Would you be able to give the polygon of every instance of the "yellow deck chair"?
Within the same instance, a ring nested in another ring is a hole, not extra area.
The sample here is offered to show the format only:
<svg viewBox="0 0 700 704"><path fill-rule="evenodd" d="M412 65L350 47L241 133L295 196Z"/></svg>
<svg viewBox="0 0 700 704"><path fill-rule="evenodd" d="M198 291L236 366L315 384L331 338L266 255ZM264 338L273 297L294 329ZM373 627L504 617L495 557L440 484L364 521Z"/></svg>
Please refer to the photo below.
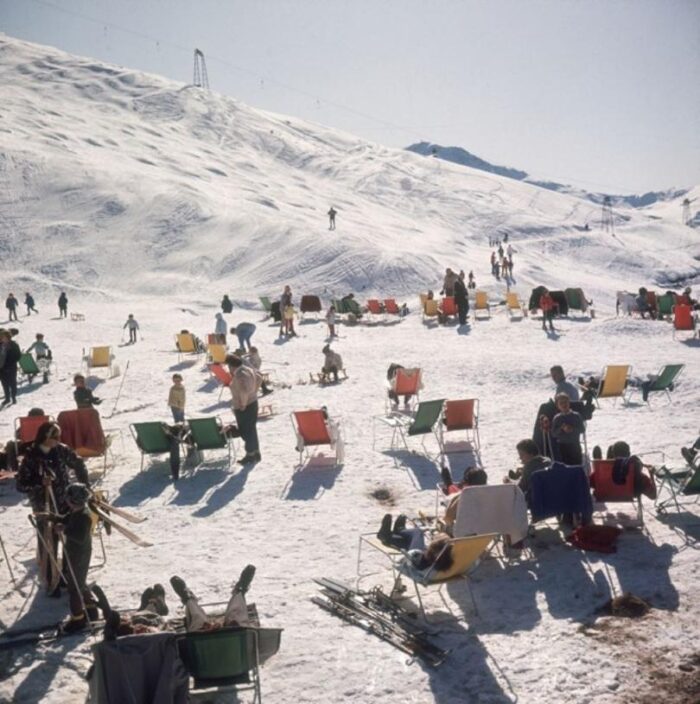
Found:
<svg viewBox="0 0 700 704"><path fill-rule="evenodd" d="M423 306L423 320L425 321L426 318L436 318L439 316L439 312L438 301L433 299L426 299L426 300Z"/></svg>
<svg viewBox="0 0 700 704"><path fill-rule="evenodd" d="M84 358L88 372L93 369L98 368L107 368L111 376L113 373L113 365L114 357L110 346L99 346L97 347L92 347Z"/></svg>
<svg viewBox="0 0 700 704"><path fill-rule="evenodd" d="M224 364L227 354L227 347L223 344L209 344L208 347L208 352L209 358L211 363L220 364Z"/></svg>
<svg viewBox="0 0 700 704"><path fill-rule="evenodd" d="M608 365L601 376L601 380L596 395L596 402L601 398L614 398L616 403L617 398L621 398L626 405L627 400L625 396L626 386L630 370L630 365Z"/></svg>
<svg viewBox="0 0 700 704"><path fill-rule="evenodd" d="M405 560L396 568L398 574L397 581L402 576L408 577L413 581L423 618L427 619L420 592L419 587L426 588L436 586L446 608L451 611L442 592L442 587L448 582L460 578L466 580L475 613L477 609L468 579L468 573L474 566L489 546L498 536L497 534L485 534L451 539L448 544L452 548L453 563L450 569L438 572L433 568L427 571L421 571L414 568L411 563Z"/></svg>
<svg viewBox="0 0 700 704"><path fill-rule="evenodd" d="M490 307L488 299L488 294L484 291L475 291L474 312L474 320L478 319L477 314L484 311L487 313L487 317L490 318Z"/></svg>
<svg viewBox="0 0 700 704"><path fill-rule="evenodd" d="M176 336L176 347L178 351L178 360L181 360L182 356L188 354L198 354L199 352L194 335L190 333L178 333Z"/></svg>
<svg viewBox="0 0 700 704"><path fill-rule="evenodd" d="M524 315L523 308L516 292L508 292L506 295L506 309L511 319L516 318L522 318Z"/></svg>

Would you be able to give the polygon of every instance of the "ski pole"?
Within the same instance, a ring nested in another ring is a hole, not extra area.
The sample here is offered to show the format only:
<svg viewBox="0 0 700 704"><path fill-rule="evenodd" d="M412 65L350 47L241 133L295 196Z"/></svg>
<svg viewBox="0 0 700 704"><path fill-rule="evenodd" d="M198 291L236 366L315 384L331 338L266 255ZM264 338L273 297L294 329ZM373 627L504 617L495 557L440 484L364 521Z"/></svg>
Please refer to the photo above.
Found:
<svg viewBox="0 0 700 704"><path fill-rule="evenodd" d="M0 535L0 547L2 550L11 578L13 584L15 588L17 588L17 584L11 567L10 560L4 545L1 534Z"/></svg>
<svg viewBox="0 0 700 704"><path fill-rule="evenodd" d="M129 366L130 361L127 361L118 392L111 414L106 418L111 418L114 414L116 410L119 401L123 386L125 378L127 374Z"/></svg>

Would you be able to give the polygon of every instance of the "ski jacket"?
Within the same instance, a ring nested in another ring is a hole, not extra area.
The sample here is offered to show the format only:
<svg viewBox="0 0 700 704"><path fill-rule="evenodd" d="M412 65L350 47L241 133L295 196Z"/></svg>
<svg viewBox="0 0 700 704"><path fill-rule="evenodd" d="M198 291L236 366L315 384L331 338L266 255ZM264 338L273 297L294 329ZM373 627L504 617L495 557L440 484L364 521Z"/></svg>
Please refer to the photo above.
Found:
<svg viewBox="0 0 700 704"><path fill-rule="evenodd" d="M222 298L221 306L223 313L231 313L233 309L233 305L228 296L224 296L223 300Z"/></svg>
<svg viewBox="0 0 700 704"><path fill-rule="evenodd" d="M25 305L29 306L30 307L34 307L35 303L35 301L31 295L27 294L25 298Z"/></svg>
<svg viewBox="0 0 700 704"><path fill-rule="evenodd" d="M127 328L128 326L129 330L137 330L139 329L139 325L137 321L136 320L132 318L127 320L123 327L123 329Z"/></svg>
<svg viewBox="0 0 700 704"><path fill-rule="evenodd" d="M546 293L541 295L539 302L540 309L544 312L549 312L554 310L557 306L550 294Z"/></svg>
<svg viewBox="0 0 700 704"><path fill-rule="evenodd" d="M86 387L77 387L74 392L74 399L76 402L78 408L90 408L94 405L99 405L102 401L98 398L94 396L92 390Z"/></svg>
<svg viewBox="0 0 700 704"><path fill-rule="evenodd" d="M220 335L227 335L227 325L226 321L221 313L217 313L216 315L215 334Z"/></svg>
<svg viewBox="0 0 700 704"><path fill-rule="evenodd" d="M323 369L324 372L330 371L334 369L339 370L343 369L343 364L341 356L337 353L331 350L324 353L325 359Z"/></svg>
<svg viewBox="0 0 700 704"><path fill-rule="evenodd" d="M13 310L17 307L18 303L17 299L14 297L8 297L6 300L6 308L9 310Z"/></svg>
<svg viewBox="0 0 700 704"><path fill-rule="evenodd" d="M11 340L7 343L0 346L0 375L6 374L16 370L21 355L21 351L18 344L13 340Z"/></svg>
<svg viewBox="0 0 700 704"><path fill-rule="evenodd" d="M560 444L578 444L580 436L583 432L584 428L582 417L576 412L570 411L567 413L559 413L554 416L552 423L552 435L557 439ZM570 426L571 430L565 431L563 426Z"/></svg>
<svg viewBox="0 0 700 704"><path fill-rule="evenodd" d="M58 304L59 308L63 308L67 307L68 301L67 297L65 294L61 294L58 299Z"/></svg>

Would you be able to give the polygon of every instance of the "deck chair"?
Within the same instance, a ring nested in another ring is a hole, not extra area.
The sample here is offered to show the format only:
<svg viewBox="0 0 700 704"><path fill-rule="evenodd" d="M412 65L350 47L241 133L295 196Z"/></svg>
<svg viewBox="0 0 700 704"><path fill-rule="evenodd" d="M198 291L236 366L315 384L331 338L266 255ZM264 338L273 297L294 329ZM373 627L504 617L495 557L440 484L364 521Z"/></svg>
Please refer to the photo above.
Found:
<svg viewBox="0 0 700 704"><path fill-rule="evenodd" d="M322 306L319 297L315 295L303 295L301 298L299 311L302 319L305 313L314 313L319 314L322 310Z"/></svg>
<svg viewBox="0 0 700 704"><path fill-rule="evenodd" d="M657 314L658 318L662 318L671 317L673 314L673 308L675 304L675 296L671 293L665 293L657 296Z"/></svg>
<svg viewBox="0 0 700 704"><path fill-rule="evenodd" d="M613 398L615 404L618 398L622 398L624 404L628 403L625 396L627 383L631 367L628 365L609 365L604 368L597 391L594 392L594 397L599 408L600 406L598 402L600 398Z"/></svg>
<svg viewBox="0 0 700 704"><path fill-rule="evenodd" d="M259 670L260 664L260 642L258 629L234 627L208 631L191 631L179 641L179 652L186 669L194 681L192 691L225 688L236 692L235 701L240 701L237 696L238 691L254 691L254 704L262 704Z"/></svg>
<svg viewBox="0 0 700 704"><path fill-rule="evenodd" d="M175 335L176 341L176 348L178 352L178 361L181 361L183 355L192 354L199 355L199 350L193 334L189 333L179 333Z"/></svg>
<svg viewBox="0 0 700 704"><path fill-rule="evenodd" d="M331 305L335 308L336 314L341 315L347 312L347 311L343 302L342 299L331 299Z"/></svg>
<svg viewBox="0 0 700 704"><path fill-rule="evenodd" d="M214 364L221 364L225 363L226 358L227 354L227 349L225 344L208 344L208 351L209 361Z"/></svg>
<svg viewBox="0 0 700 704"><path fill-rule="evenodd" d="M114 361L115 358L113 354L110 346L91 347L87 354L84 354L83 361L85 363L87 372L90 373L93 369L106 368L108 369L110 377L115 374Z"/></svg>
<svg viewBox="0 0 700 704"><path fill-rule="evenodd" d="M522 319L524 316L524 310L521 302L516 292L508 292L506 295L506 310L511 320Z"/></svg>
<svg viewBox="0 0 700 704"><path fill-rule="evenodd" d="M494 534L508 536L511 543L518 543L526 537L528 532L528 521L527 506L524 494L516 484L496 484L490 485L467 487L460 494L452 533L455 538L478 534Z"/></svg>
<svg viewBox="0 0 700 704"><path fill-rule="evenodd" d="M458 315L458 311L456 303L454 297L444 297L441 301L439 306L442 314L445 318L448 317L452 317L456 319Z"/></svg>
<svg viewBox="0 0 700 704"><path fill-rule="evenodd" d="M224 390L230 386L232 380L232 376L226 368L220 364L209 364L209 370L213 377L219 382L221 386L218 399L220 400Z"/></svg>
<svg viewBox="0 0 700 704"><path fill-rule="evenodd" d="M480 448L479 425L479 399L466 399L462 400L446 400L443 415L443 422L440 426L440 443L443 455L448 454L445 448L445 433L455 431L464 431L466 435L466 441L470 443L475 452L479 452Z"/></svg>
<svg viewBox="0 0 700 704"><path fill-rule="evenodd" d="M129 426L137 446L141 452L140 472L144 470L144 461L146 455L156 455L170 453L173 439L167 434L163 423L158 421L134 423Z"/></svg>
<svg viewBox="0 0 700 704"><path fill-rule="evenodd" d="M673 311L673 339L675 339L677 331L688 331L693 332L693 337L695 336L696 322L694 316L692 306L685 304L675 304Z"/></svg>
<svg viewBox="0 0 700 704"><path fill-rule="evenodd" d="M303 464L304 456L310 457L308 447L329 445L335 454L335 462L338 466L344 462L344 444L337 424L327 418L323 410L307 410L291 412L291 420L296 436L296 449L299 453L299 465Z"/></svg>
<svg viewBox="0 0 700 704"><path fill-rule="evenodd" d="M378 317L383 316L383 312L382 307L378 299L367 299L367 306L368 312L374 320Z"/></svg>
<svg viewBox="0 0 700 704"><path fill-rule="evenodd" d="M364 313L359 303L352 299L346 299L344 305L344 314L352 313L358 320L362 317Z"/></svg>
<svg viewBox="0 0 700 704"><path fill-rule="evenodd" d="M422 386L422 371L420 368L398 369L392 381L388 382L389 390L393 391L398 397L408 398L409 404L418 402L420 390ZM387 395L387 412L391 412L390 404L390 400Z"/></svg>
<svg viewBox="0 0 700 704"><path fill-rule="evenodd" d="M19 370L28 383L31 383L34 377L42 373L37 364L37 363L31 354L26 352L21 354L19 361Z"/></svg>
<svg viewBox="0 0 700 704"><path fill-rule="evenodd" d="M494 539L499 537L495 534L486 534L451 539L444 549L452 549L453 563L450 569L440 572L433 567L425 571L417 570L407 559L397 565L397 583L401 576L405 576L413 582L422 615L428 621L419 587L425 589L436 586L446 608L450 610L442 591L442 587L447 583L456 579L464 579L467 583L470 596L476 613L477 608L468 578L468 573L477 563Z"/></svg>
<svg viewBox="0 0 700 704"><path fill-rule="evenodd" d="M655 507L658 513L665 513L671 505L680 513L683 507L697 503L700 498L700 454L695 457L692 465L683 470L673 471L664 466L655 468L654 475L659 481L657 497ZM664 489L669 496L662 500L661 496Z"/></svg>
<svg viewBox="0 0 700 704"><path fill-rule="evenodd" d="M479 319L479 314L485 312L486 312L486 317L490 319L490 307L488 299L488 293L484 291L477 291L475 293L475 299L473 308L474 318L475 321Z"/></svg>
<svg viewBox="0 0 700 704"><path fill-rule="evenodd" d="M391 450L399 449L402 445L408 452L407 437L424 436L433 433L442 454L441 440L437 426L443 411L444 399L420 402L417 406L414 417L403 415L379 416L376 419L392 428ZM421 443L426 455L430 456L425 445L425 437L421 437Z"/></svg>
<svg viewBox="0 0 700 704"><path fill-rule="evenodd" d="M431 299L426 299L423 305L423 309L422 319L424 323L426 319L435 318L439 318L440 314L439 305L437 300Z"/></svg>
<svg viewBox="0 0 700 704"><path fill-rule="evenodd" d="M428 300L428 293L426 292L424 293L419 293L419 297L420 305L421 309L423 309L427 300Z"/></svg>
<svg viewBox="0 0 700 704"><path fill-rule="evenodd" d="M588 306L583 290L580 288L566 288L564 293L569 311L573 310L577 310L584 314L586 313Z"/></svg>
<svg viewBox="0 0 700 704"><path fill-rule="evenodd" d="M650 407L650 397L653 392L665 392L670 403L674 402L670 393L675 387L676 381L682 372L685 365L681 364L672 364L663 366L653 380L648 390L647 403ZM641 387L633 387L628 396L628 400L634 392L641 392Z"/></svg>
<svg viewBox="0 0 700 704"><path fill-rule="evenodd" d="M34 442L39 428L42 424L51 420L51 417L47 415L41 415L39 416L30 416L20 417L15 419L15 438L17 443L25 444Z"/></svg>
<svg viewBox="0 0 700 704"><path fill-rule="evenodd" d="M400 315L400 309L395 299L391 298L384 300L384 308L385 312L389 315Z"/></svg>
<svg viewBox="0 0 700 704"><path fill-rule="evenodd" d="M219 449L226 449L228 454L228 465L230 470L232 458L235 459L235 448L231 439L227 437L224 431L224 425L222 421L219 417L188 419L187 423L191 439L195 448L199 454L201 464L203 461L203 451Z"/></svg>
<svg viewBox="0 0 700 704"><path fill-rule="evenodd" d="M624 484L618 484L614 482L613 477L614 459L606 460L592 460L592 470L589 480L592 489L595 502L600 504L617 503L632 503L635 508L637 518L643 526L643 511L641 499L641 481L632 468L628 470Z"/></svg>
<svg viewBox="0 0 700 704"><path fill-rule="evenodd" d="M110 440L103 431L100 416L97 410L93 408L79 408L60 412L57 417L57 422L61 430L61 441L73 449L77 455L84 459L103 457L105 471L107 466L107 456L110 444Z"/></svg>
<svg viewBox="0 0 700 704"><path fill-rule="evenodd" d="M265 319L271 317L272 311L272 305L269 297L265 296L260 296L259 299L262 305L264 310L267 314Z"/></svg>

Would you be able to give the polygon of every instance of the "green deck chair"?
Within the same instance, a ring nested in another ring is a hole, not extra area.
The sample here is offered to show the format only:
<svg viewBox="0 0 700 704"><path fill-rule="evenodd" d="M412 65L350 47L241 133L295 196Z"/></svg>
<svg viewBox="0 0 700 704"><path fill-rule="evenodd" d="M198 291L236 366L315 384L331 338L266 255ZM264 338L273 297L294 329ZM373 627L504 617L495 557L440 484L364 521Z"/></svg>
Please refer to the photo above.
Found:
<svg viewBox="0 0 700 704"><path fill-rule="evenodd" d="M23 375L24 375L30 383L33 378L41 373L40 370L31 354L26 352L21 354L19 361L19 366Z"/></svg>
<svg viewBox="0 0 700 704"><path fill-rule="evenodd" d="M569 310L578 310L585 314L588 306L582 289L578 288L568 288L564 291Z"/></svg>
<svg viewBox="0 0 700 704"><path fill-rule="evenodd" d="M141 452L141 462L140 471L143 471L145 455L170 454L172 438L167 435L162 422L156 421L130 424L130 429L135 441Z"/></svg>
<svg viewBox="0 0 700 704"><path fill-rule="evenodd" d="M259 299L265 311L268 315L270 317L272 310L272 305L269 297L265 296L260 296Z"/></svg>
<svg viewBox="0 0 700 704"><path fill-rule="evenodd" d="M341 315L349 312L341 298L336 300L332 300L331 302L334 306L338 315Z"/></svg>
<svg viewBox="0 0 700 704"><path fill-rule="evenodd" d="M670 317L673 313L673 307L675 303L673 295L669 294L664 294L657 297L657 309L659 317Z"/></svg>
<svg viewBox="0 0 700 704"><path fill-rule="evenodd" d="M653 392L665 392L670 402L672 403L671 392L675 386L678 378L682 372L685 365L681 364L671 364L663 367L660 371L649 390L649 395ZM649 397L646 403L650 404Z"/></svg>
<svg viewBox="0 0 700 704"><path fill-rule="evenodd" d="M673 472L664 466L654 469L654 474L660 481L657 494L656 509L658 513L665 513L669 506L674 505L677 511L681 513L682 507L696 503L700 500L700 458L696 457L693 466L685 470ZM666 500L661 500L661 493L665 487L670 495ZM682 500L686 497L694 497L687 501Z"/></svg>
<svg viewBox="0 0 700 704"><path fill-rule="evenodd" d="M206 450L223 449L227 449L228 455L228 461L229 469L231 464L233 443L223 432L223 424L219 417L212 417L208 418L189 419L188 423L191 439L200 457L200 462L203 461L203 457L202 452Z"/></svg>
<svg viewBox="0 0 700 704"><path fill-rule="evenodd" d="M253 628L225 628L221 630L190 632L179 642L179 651L186 668L194 680L193 690L201 690L225 687L236 691L247 690L254 691L254 704L262 704L259 671L259 642L258 631Z"/></svg>

